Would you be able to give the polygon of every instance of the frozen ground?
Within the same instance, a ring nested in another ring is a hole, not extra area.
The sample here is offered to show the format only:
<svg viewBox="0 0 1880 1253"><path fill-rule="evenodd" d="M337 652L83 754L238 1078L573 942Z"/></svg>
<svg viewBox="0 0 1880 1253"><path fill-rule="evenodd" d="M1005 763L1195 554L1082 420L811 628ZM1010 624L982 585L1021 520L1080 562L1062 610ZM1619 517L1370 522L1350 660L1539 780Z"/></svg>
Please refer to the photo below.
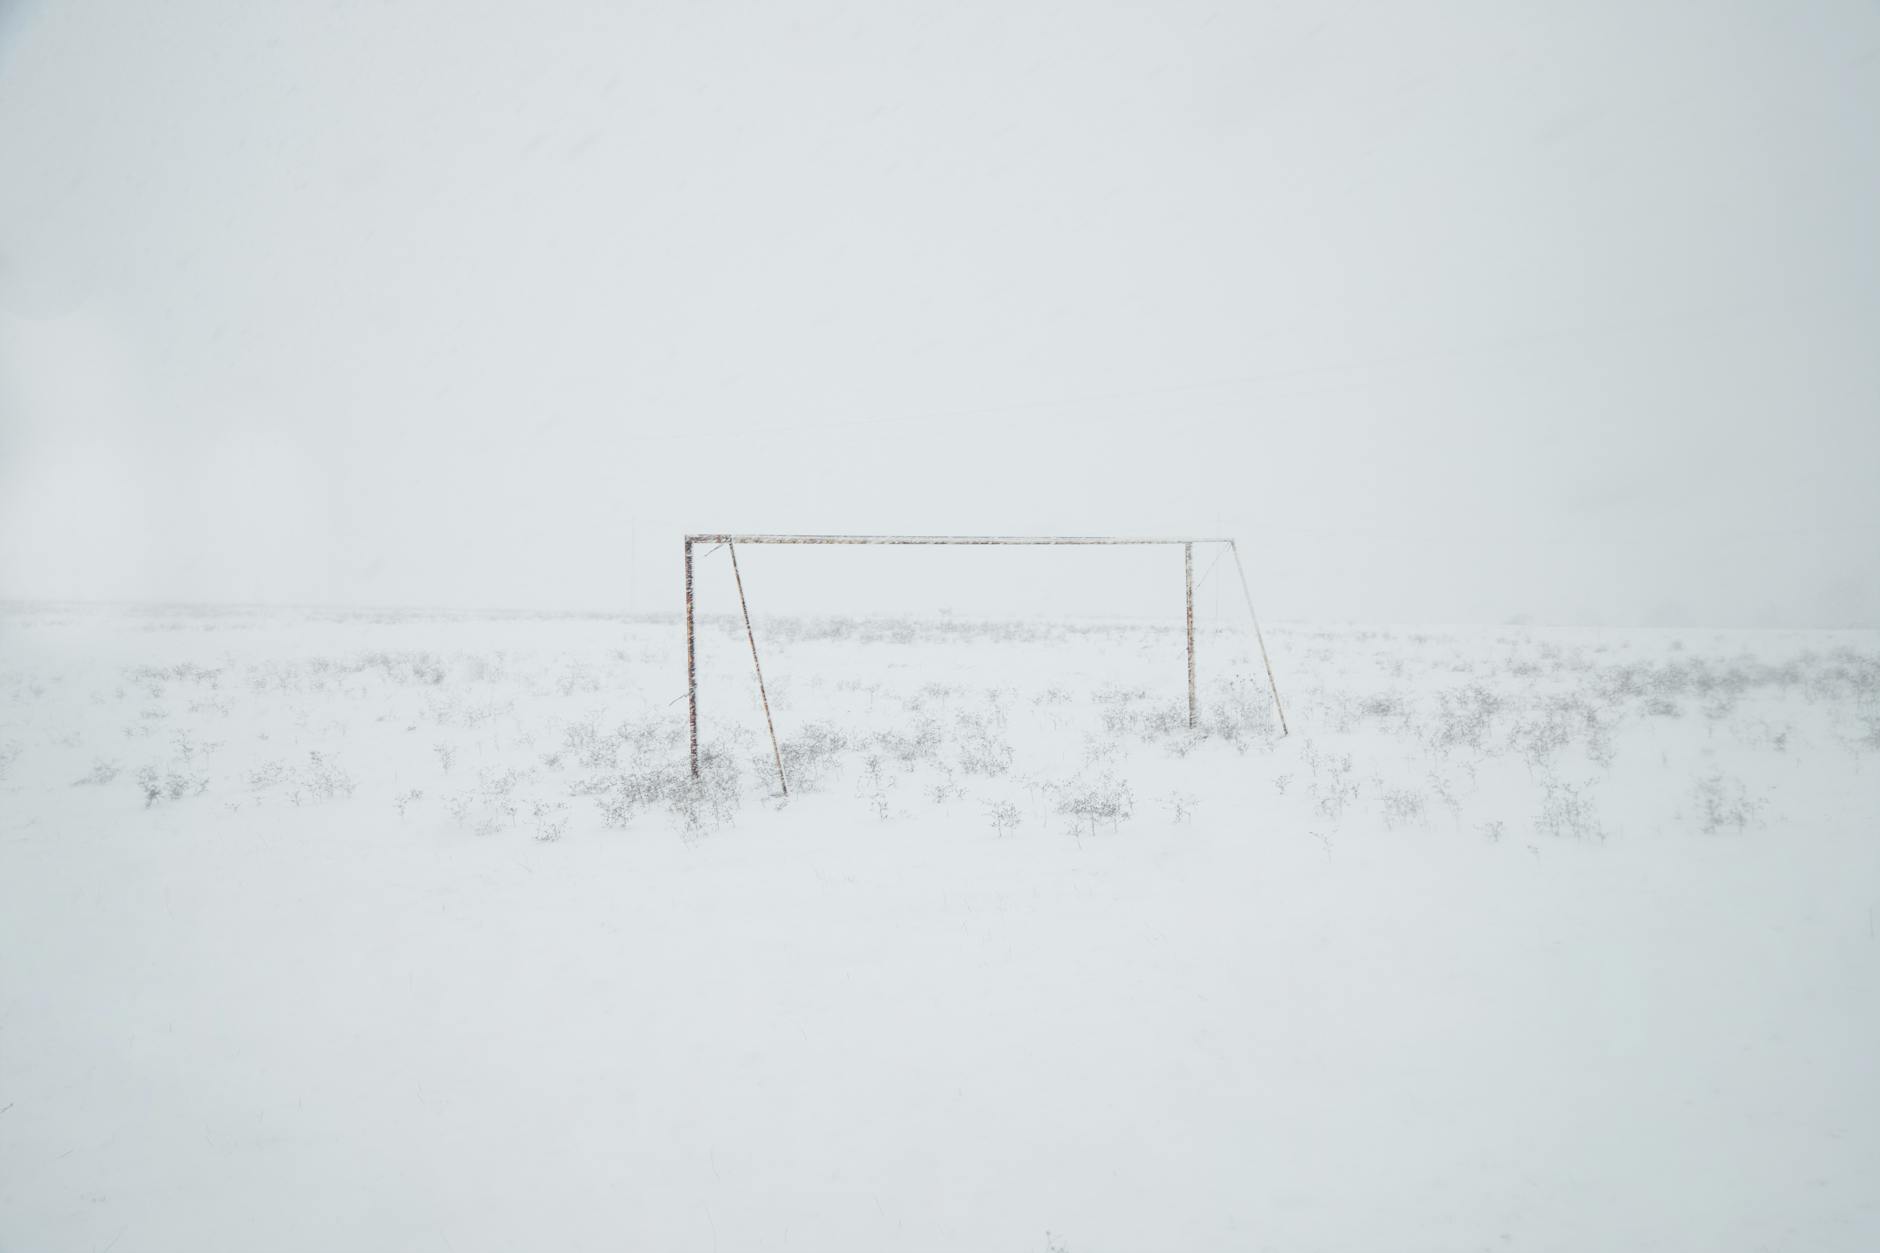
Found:
<svg viewBox="0 0 1880 1253"><path fill-rule="evenodd" d="M796 794L776 797L741 629L713 620L702 639L708 778L695 788L683 771L683 654L676 624L595 619L10 609L0 633L0 1250L648 1250L1870 1250L1880 1246L1880 647L1874 634L1485 630L1270 631L1294 734L1278 740L1240 635L1202 634L1203 730L1185 729L1181 640L1167 625L767 622L760 637Z"/></svg>

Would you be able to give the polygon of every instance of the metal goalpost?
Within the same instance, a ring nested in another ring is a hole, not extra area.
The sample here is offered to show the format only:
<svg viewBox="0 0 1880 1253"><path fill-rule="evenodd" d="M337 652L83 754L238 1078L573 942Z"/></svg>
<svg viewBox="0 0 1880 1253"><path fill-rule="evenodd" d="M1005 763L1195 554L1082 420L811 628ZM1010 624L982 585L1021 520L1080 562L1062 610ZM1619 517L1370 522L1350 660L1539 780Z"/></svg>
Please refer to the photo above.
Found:
<svg viewBox="0 0 1880 1253"><path fill-rule="evenodd" d="M1232 556L1283 734L1290 734L1272 667L1234 538L1212 537L968 536L732 534L700 534L684 535L685 620L690 763L692 777L700 777L694 598L694 545L705 544L727 547L782 791L789 792L737 559L737 545L1053 546L1064 545L1145 546L1182 546L1186 589L1186 623L1188 726L1195 726L1198 719L1194 617L1194 546L1225 544Z"/></svg>

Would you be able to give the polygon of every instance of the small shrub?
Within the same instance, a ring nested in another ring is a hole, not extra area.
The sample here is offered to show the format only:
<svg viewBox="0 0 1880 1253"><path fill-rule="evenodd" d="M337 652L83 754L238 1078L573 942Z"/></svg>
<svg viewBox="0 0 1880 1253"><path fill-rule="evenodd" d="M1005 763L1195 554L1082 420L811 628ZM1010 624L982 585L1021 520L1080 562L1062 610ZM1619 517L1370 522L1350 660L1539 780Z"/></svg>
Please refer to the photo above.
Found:
<svg viewBox="0 0 1880 1253"><path fill-rule="evenodd" d="M1432 746L1442 753L1461 746L1480 751L1485 749L1495 721L1503 706L1502 697L1485 684L1477 682L1458 688L1447 689L1438 693L1438 724L1431 738Z"/></svg>
<svg viewBox="0 0 1880 1253"><path fill-rule="evenodd" d="M1764 806L1763 799L1750 797L1741 779L1712 775L1698 780L1694 790L1696 815L1701 829L1708 834L1714 834L1726 828L1733 828L1740 833L1759 820Z"/></svg>
<svg viewBox="0 0 1880 1253"><path fill-rule="evenodd" d="M658 767L591 778L576 785L572 794L594 796L604 824L612 828L624 828L650 809L663 808L678 821L681 831L692 836L728 822L739 806L738 773L730 756L706 749L700 753L700 776L695 780L686 767Z"/></svg>
<svg viewBox="0 0 1880 1253"><path fill-rule="evenodd" d="M209 779L205 773L174 769L166 774L164 780L164 795L173 802L187 796L203 794L208 789Z"/></svg>
<svg viewBox="0 0 1880 1253"><path fill-rule="evenodd" d="M155 765L146 765L139 769L136 776L136 781L143 795L146 809L150 807L164 795L162 774Z"/></svg>
<svg viewBox="0 0 1880 1253"><path fill-rule="evenodd" d="M1092 780L1079 780L1067 786L1059 797L1058 809L1060 813L1087 824L1093 837L1100 822L1107 825L1114 831L1133 814L1133 794L1127 782L1106 772Z"/></svg>
<svg viewBox="0 0 1880 1253"><path fill-rule="evenodd" d="M679 820L682 832L694 836L727 823L733 818L740 804L739 779L736 768L729 756L706 750L700 754L700 775L695 779L687 772L680 773L679 787L667 796L667 810Z"/></svg>
<svg viewBox="0 0 1880 1253"><path fill-rule="evenodd" d="M564 750L582 766L590 770L612 770L618 765L618 750L624 737L618 734L604 735L599 731L597 715L590 715L585 719L572 723L565 729L563 739Z"/></svg>
<svg viewBox="0 0 1880 1253"><path fill-rule="evenodd" d="M1542 800L1535 827L1540 833L1559 837L1583 839L1604 839L1605 833L1599 821L1586 785L1548 779L1542 783Z"/></svg>
<svg viewBox="0 0 1880 1253"><path fill-rule="evenodd" d="M927 789L928 797L937 805L945 805L964 796L966 791L956 780L950 767L941 766L942 777Z"/></svg>
<svg viewBox="0 0 1880 1253"><path fill-rule="evenodd" d="M1450 782L1446 777L1432 770L1427 776L1432 794L1450 813L1458 831L1460 830L1461 802Z"/></svg>
<svg viewBox="0 0 1880 1253"><path fill-rule="evenodd" d="M1411 789L1396 788L1385 791L1382 797L1382 811L1387 829L1418 821L1423 817L1425 810L1425 800L1422 794Z"/></svg>
<svg viewBox="0 0 1880 1253"><path fill-rule="evenodd" d="M313 799L322 800L352 796L356 786L350 774L334 760L318 751L310 751L308 764L300 773L298 781L305 793Z"/></svg>
<svg viewBox="0 0 1880 1253"><path fill-rule="evenodd" d="M209 779L206 774L175 768L165 771L154 765L146 765L137 772L136 781L144 799L145 807L150 808L159 800L177 801L191 795L200 795L207 790Z"/></svg>
<svg viewBox="0 0 1880 1253"><path fill-rule="evenodd" d="M284 761L269 760L250 770L246 777L247 786L254 791L264 791L288 781L292 773Z"/></svg>
<svg viewBox="0 0 1880 1253"><path fill-rule="evenodd" d="M808 793L820 790L840 759L840 755L850 744L838 728L826 723L812 723L781 742L780 748L785 774L793 791ZM774 764L770 759L763 759L756 766L761 771L772 770Z"/></svg>
<svg viewBox="0 0 1880 1253"><path fill-rule="evenodd" d="M1000 801L988 805L986 810L988 819L998 837L1002 837L1022 824L1022 816L1017 806L1009 801Z"/></svg>
<svg viewBox="0 0 1880 1253"><path fill-rule="evenodd" d="M1014 754L1012 746L994 732L987 719L971 716L963 716L961 722L966 731L960 746L958 760L960 769L969 775L994 776L1002 775L1010 769Z"/></svg>
<svg viewBox="0 0 1880 1253"><path fill-rule="evenodd" d="M539 842L555 842L560 840L566 829L568 821L566 802L546 802L537 800L531 803L531 814L535 827L534 838Z"/></svg>
<svg viewBox="0 0 1880 1253"><path fill-rule="evenodd" d="M1320 755L1309 749L1306 757L1313 772L1311 787L1319 813L1336 822L1349 805L1358 799L1361 788L1352 777L1354 766L1351 754Z"/></svg>
<svg viewBox="0 0 1880 1253"><path fill-rule="evenodd" d="M121 769L117 762L102 759L98 759L89 773L73 782L72 786L101 786L111 783L119 776Z"/></svg>
<svg viewBox="0 0 1880 1253"><path fill-rule="evenodd" d="M1865 730L1863 734L1855 738L1853 742L1856 749L1863 749L1869 751L1880 751L1880 716L1863 715L1862 720Z"/></svg>
<svg viewBox="0 0 1880 1253"><path fill-rule="evenodd" d="M916 766L936 760L943 739L938 723L931 719L921 719L911 736L892 731L877 734L873 742L881 751L901 765L904 770L913 770Z"/></svg>
<svg viewBox="0 0 1880 1253"><path fill-rule="evenodd" d="M1270 692L1264 683L1244 676L1236 676L1228 682L1224 694L1205 703L1201 710L1197 731L1204 736L1223 740L1243 755L1251 744L1271 741L1278 732L1278 724ZM1173 705L1164 708L1164 729L1180 734L1187 733L1185 710Z"/></svg>

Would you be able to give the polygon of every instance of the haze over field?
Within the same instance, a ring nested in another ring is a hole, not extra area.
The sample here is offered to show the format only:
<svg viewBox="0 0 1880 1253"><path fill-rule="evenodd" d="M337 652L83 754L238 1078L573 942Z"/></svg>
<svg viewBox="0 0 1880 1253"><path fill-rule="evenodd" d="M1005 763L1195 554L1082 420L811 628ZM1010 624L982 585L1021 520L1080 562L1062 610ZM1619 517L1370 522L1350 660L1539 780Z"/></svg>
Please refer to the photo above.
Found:
<svg viewBox="0 0 1880 1253"><path fill-rule="evenodd" d="M1880 182L1880 8L1872 3L885 2L0 0L0 1249L55 1253L616 1250L980 1253L1874 1252L1880 1234ZM1163 537L1159 546L688 546L690 533Z"/></svg>
<svg viewBox="0 0 1880 1253"><path fill-rule="evenodd" d="M677 603L676 538L684 529L1238 533L1269 611L1290 619L1851 625L1880 622L1880 536L1870 478L1880 459L1880 59L1880 13L1871 4L1324 5L604 5L14 3L0 6L0 597L669 609ZM1071 564L889 565L845 586L846 565L803 558L765 583L771 609L1147 612L1167 604L1168 575Z"/></svg>

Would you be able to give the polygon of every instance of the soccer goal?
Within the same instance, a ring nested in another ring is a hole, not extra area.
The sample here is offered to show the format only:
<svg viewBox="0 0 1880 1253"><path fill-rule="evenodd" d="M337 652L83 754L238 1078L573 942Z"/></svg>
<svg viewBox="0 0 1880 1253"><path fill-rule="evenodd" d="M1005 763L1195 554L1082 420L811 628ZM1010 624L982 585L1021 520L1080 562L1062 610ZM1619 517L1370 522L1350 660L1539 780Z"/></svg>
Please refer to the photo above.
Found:
<svg viewBox="0 0 1880 1253"><path fill-rule="evenodd" d="M694 546L704 544L727 548L782 792L789 791L737 558L738 545L1001 546L1109 546L1182 547L1186 588L1185 624L1186 634L1188 725L1193 728L1198 721L1194 594L1194 550L1197 545L1212 546L1225 545L1233 560L1283 735L1289 733L1274 674L1234 538L1201 537L984 536L716 534L687 534L684 540L685 619L690 766L694 779L700 775L698 695L694 601Z"/></svg>

